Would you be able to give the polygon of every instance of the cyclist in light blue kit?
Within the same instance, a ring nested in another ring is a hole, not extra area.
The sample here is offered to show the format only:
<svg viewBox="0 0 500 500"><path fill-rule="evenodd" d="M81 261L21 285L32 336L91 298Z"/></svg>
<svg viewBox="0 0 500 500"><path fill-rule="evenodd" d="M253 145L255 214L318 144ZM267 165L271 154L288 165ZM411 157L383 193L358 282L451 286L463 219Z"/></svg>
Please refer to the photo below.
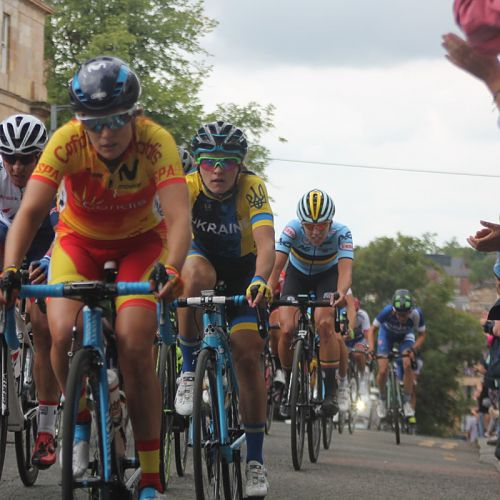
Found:
<svg viewBox="0 0 500 500"><path fill-rule="evenodd" d="M378 366L377 383L381 394L377 411L379 418L385 418L387 413L386 396L386 382L388 371L388 355L392 350L394 343L399 343L399 354L410 353L410 357L403 357L404 381L404 411L405 417L414 417L415 409L411 404L411 400L413 388L413 376L410 362L415 358L415 353L422 345L427 334L423 314L420 308L414 307L413 299L409 291L405 289L397 289L393 296L392 303L385 306L375 319L368 333L369 351L374 352L374 345L375 333L380 329L378 336L377 346Z"/></svg>

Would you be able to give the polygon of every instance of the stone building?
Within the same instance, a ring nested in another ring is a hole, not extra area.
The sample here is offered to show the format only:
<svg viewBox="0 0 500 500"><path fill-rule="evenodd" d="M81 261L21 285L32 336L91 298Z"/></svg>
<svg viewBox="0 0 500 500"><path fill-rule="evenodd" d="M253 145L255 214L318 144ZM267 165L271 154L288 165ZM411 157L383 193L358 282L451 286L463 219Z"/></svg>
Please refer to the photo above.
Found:
<svg viewBox="0 0 500 500"><path fill-rule="evenodd" d="M44 29L46 17L54 11L43 0L0 0L0 120L16 112L32 113L43 119L47 118L49 111L49 107L47 103L47 91L45 86L44 63Z"/></svg>

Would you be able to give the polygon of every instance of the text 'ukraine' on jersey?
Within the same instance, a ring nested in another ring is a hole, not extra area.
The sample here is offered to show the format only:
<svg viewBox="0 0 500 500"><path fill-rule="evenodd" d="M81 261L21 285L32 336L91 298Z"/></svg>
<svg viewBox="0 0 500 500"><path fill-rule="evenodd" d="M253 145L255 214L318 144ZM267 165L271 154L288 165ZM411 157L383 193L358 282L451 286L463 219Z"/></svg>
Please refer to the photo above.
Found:
<svg viewBox="0 0 500 500"><path fill-rule="evenodd" d="M193 172L186 177L191 200L193 241L195 246L208 256L213 256L231 258L239 258L252 253L256 254L256 249L252 231L257 228L263 226L273 227L273 216L264 182L256 175L250 172L244 171L239 174L235 190L226 197L221 200L215 198L208 193L204 187L199 172Z"/></svg>
<svg viewBox="0 0 500 500"><path fill-rule="evenodd" d="M57 186L62 182L59 195L60 203L60 219L63 224L79 234L93 239L104 240L122 239L141 234L157 226L162 220L161 215L153 207L153 200L158 189L171 183L185 182L183 170L174 140L165 129L145 117L136 117L133 123L133 140L121 159L121 163L112 173L99 157L89 141L84 128L78 120L72 120L57 130L48 143L31 178Z"/></svg>
<svg viewBox="0 0 500 500"><path fill-rule="evenodd" d="M373 321L373 325L377 327L383 326L388 332L396 336L404 337L409 334L415 331L420 332L424 332L426 328L423 314L421 308L415 308L411 310L408 320L402 324L398 319L392 305L390 304L385 306Z"/></svg>
<svg viewBox="0 0 500 500"><path fill-rule="evenodd" d="M315 246L309 241L299 220L296 219L289 222L283 231L276 245L276 250L289 255L290 264L303 273L307 275L314 275L325 271L336 265L339 259L346 258L353 259L353 244L351 232L346 226L338 222L334 221L324 242L319 246Z"/></svg>

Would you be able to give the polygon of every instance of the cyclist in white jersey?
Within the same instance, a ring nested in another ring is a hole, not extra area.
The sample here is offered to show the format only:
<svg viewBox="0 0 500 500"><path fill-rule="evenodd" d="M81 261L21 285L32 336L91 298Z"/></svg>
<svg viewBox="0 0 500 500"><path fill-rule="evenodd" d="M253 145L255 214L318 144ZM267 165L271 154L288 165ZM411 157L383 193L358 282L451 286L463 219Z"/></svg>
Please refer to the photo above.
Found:
<svg viewBox="0 0 500 500"><path fill-rule="evenodd" d="M48 138L45 126L37 117L25 114L15 114L0 122L0 250L2 263L6 234L19 208L26 185ZM53 372L50 360L51 339L46 316L34 302L28 302L28 308L34 334L33 339L36 353L33 372L39 402L38 417L38 433L33 452L32 461L39 469L46 469L56 462L54 438L56 417L59 400L59 388ZM58 214L54 211L51 216L49 213L38 231L27 255L27 262L37 261L37 266L31 268L30 278L36 283L44 281L49 259L46 255L54 236L52 225Z"/></svg>

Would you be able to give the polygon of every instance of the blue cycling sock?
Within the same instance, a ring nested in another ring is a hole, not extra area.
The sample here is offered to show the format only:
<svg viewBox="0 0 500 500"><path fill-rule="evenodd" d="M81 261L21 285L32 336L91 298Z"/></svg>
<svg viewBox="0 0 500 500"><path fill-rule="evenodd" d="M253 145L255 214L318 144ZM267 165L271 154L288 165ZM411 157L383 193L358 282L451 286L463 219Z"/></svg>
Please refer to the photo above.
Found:
<svg viewBox="0 0 500 500"><path fill-rule="evenodd" d="M246 438L247 450L246 462L255 461L260 462L258 463L263 464L263 445L264 437L265 423L260 424L244 424Z"/></svg>
<svg viewBox="0 0 500 500"><path fill-rule="evenodd" d="M192 341L180 336L179 337L180 348L182 353L183 359L182 368L182 372L194 372L196 365L194 353L199 350L201 342L197 340Z"/></svg>

